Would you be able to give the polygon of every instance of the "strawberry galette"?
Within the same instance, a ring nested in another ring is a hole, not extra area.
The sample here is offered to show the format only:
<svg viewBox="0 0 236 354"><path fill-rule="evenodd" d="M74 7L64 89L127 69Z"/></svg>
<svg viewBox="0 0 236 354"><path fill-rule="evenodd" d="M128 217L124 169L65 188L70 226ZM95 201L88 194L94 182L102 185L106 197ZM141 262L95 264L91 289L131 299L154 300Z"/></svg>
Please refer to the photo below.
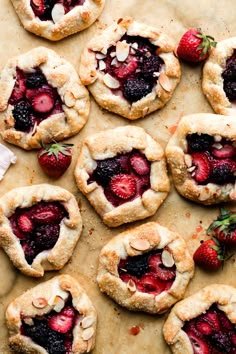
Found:
<svg viewBox="0 0 236 354"><path fill-rule="evenodd" d="M25 29L41 37L47 38L52 41L56 41L75 33L79 32L92 25L102 12L106 0L11 0L17 14Z"/></svg>
<svg viewBox="0 0 236 354"><path fill-rule="evenodd" d="M203 76L202 85L203 91L210 103L215 112L219 114L230 115L236 115L236 37L232 37L221 41L217 43L216 47L211 53L203 68Z"/></svg>
<svg viewBox="0 0 236 354"><path fill-rule="evenodd" d="M162 147L149 135L141 128L133 126L126 126L104 131L88 137L84 142L75 169L75 176L76 182L81 192L85 195L106 224L111 227L115 227L125 223L145 218L154 214L167 196L170 187L166 167L166 163Z"/></svg>
<svg viewBox="0 0 236 354"><path fill-rule="evenodd" d="M81 83L75 70L71 64L51 50L44 47L39 47L33 49L26 53L10 59L6 64L1 74L0 83L0 108L1 114L0 127L2 138L8 142L19 146L27 150L35 148L40 148L40 142L49 142L53 140L61 140L74 135L78 133L87 121L90 107L89 96L87 89Z"/></svg>
<svg viewBox="0 0 236 354"><path fill-rule="evenodd" d="M82 222L79 208L75 197L68 191L60 187L47 184L36 185L16 188L11 190L0 198L0 244L8 255L15 266L23 273L30 276L40 277L44 275L44 271L61 269L68 261L72 255L73 251L80 236L82 228Z"/></svg>
<svg viewBox="0 0 236 354"><path fill-rule="evenodd" d="M169 141L166 148L166 156L172 172L174 183L179 193L187 198L206 205L236 200L236 188L235 184L236 178L236 144L235 140L236 134L236 121L234 117L212 114L199 113L183 117L179 123L176 131Z"/></svg>
<svg viewBox="0 0 236 354"><path fill-rule="evenodd" d="M6 321L9 332L9 346L14 352L31 353L66 354L73 353L79 354L89 352L95 346L95 339L97 315L95 309L87 295L76 279L68 275L60 275L46 282L42 283L27 291L18 297L9 304L6 311Z"/></svg>
<svg viewBox="0 0 236 354"><path fill-rule="evenodd" d="M192 354L213 354L227 353L232 354L236 353L236 288L227 285L217 284L212 284L202 289L193 295L181 301L174 306L169 315L164 325L163 330L165 340L171 347L172 353L177 354L181 354L185 353Z"/></svg>
<svg viewBox="0 0 236 354"><path fill-rule="evenodd" d="M150 222L124 232L114 238L104 246L100 254L97 279L100 290L106 293L122 306L134 311L144 311L150 313L162 313L166 311L177 301L183 297L187 286L193 275L194 265L192 258L187 249L185 241L176 233L171 231L155 222Z"/></svg>
<svg viewBox="0 0 236 354"><path fill-rule="evenodd" d="M138 23L131 18L127 17L118 21L107 28L99 36L94 36L86 46L82 53L79 72L80 77L83 84L87 85L90 91L100 106L110 111L121 115L129 119L137 119L162 107L169 101L180 79L181 73L180 65L178 60L173 53L175 47L171 40L168 36L154 28L144 24Z"/></svg>

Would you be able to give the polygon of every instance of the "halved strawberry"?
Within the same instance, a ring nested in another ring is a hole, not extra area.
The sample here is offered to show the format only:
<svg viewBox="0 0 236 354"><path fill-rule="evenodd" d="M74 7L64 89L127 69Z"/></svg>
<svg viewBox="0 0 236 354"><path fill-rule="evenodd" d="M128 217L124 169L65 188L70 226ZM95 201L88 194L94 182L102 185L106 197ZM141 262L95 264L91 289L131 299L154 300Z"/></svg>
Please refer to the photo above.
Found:
<svg viewBox="0 0 236 354"><path fill-rule="evenodd" d="M205 321L203 320L199 320L198 322L197 320L196 327L197 329L201 334L206 335L210 335L213 331L213 329L211 325Z"/></svg>
<svg viewBox="0 0 236 354"><path fill-rule="evenodd" d="M193 348L194 354L210 354L210 349L205 341L199 338L196 334L192 332L187 332L188 336Z"/></svg>
<svg viewBox="0 0 236 354"><path fill-rule="evenodd" d="M122 199L128 199L135 195L136 191L136 183L135 179L132 175L124 174L119 174L112 177L110 182L110 186L111 190L114 194Z"/></svg>
<svg viewBox="0 0 236 354"><path fill-rule="evenodd" d="M23 97L26 90L25 81L25 77L24 79L23 75L18 74L16 80L11 96L9 101L13 103L20 100Z"/></svg>
<svg viewBox="0 0 236 354"><path fill-rule="evenodd" d="M195 153L191 155L193 160L192 162L195 167L196 165L196 168L193 173L193 175L192 175L197 182L202 183L206 182L210 176L211 168L209 160L207 154L203 153Z"/></svg>
<svg viewBox="0 0 236 354"><path fill-rule="evenodd" d="M147 293L156 295L161 293L165 288L165 284L158 282L152 274L148 273L145 273L140 279L140 285L144 288L144 292L148 292Z"/></svg>
<svg viewBox="0 0 236 354"><path fill-rule="evenodd" d="M21 231L26 232L31 232L33 230L34 226L32 221L28 215L24 214L20 215L17 221L17 223Z"/></svg>
<svg viewBox="0 0 236 354"><path fill-rule="evenodd" d="M150 271L154 272L155 274L160 280L165 281L173 280L175 278L176 272L174 267L168 268L163 265L160 254L155 254L149 257L149 267Z"/></svg>
<svg viewBox="0 0 236 354"><path fill-rule="evenodd" d="M43 15L45 11L45 5L44 0L31 0L30 5L31 5L34 12L37 16Z"/></svg>
<svg viewBox="0 0 236 354"><path fill-rule="evenodd" d="M135 154L131 157L130 161L131 165L137 174L141 175L145 175L149 173L150 171L150 164L147 159L143 156L139 154Z"/></svg>
<svg viewBox="0 0 236 354"><path fill-rule="evenodd" d="M205 315L204 313L204 320L208 322L211 326L214 332L219 332L220 330L220 324L218 316L216 312L212 311L208 311Z"/></svg>
<svg viewBox="0 0 236 354"><path fill-rule="evenodd" d="M72 312L70 306L69 309L66 307L58 314L53 315L49 317L48 322L48 326L53 330L62 333L67 333L72 328L73 324L74 317L75 313L73 310Z"/></svg>
<svg viewBox="0 0 236 354"><path fill-rule="evenodd" d="M39 113L48 113L53 109L54 105L54 99L52 95L46 92L42 92L33 97L32 102L32 106L34 110L35 111Z"/></svg>
<svg viewBox="0 0 236 354"><path fill-rule="evenodd" d="M136 59L134 58L128 60L128 61L121 64L113 69L114 72L118 78L122 79L133 73L137 69L138 63Z"/></svg>
<svg viewBox="0 0 236 354"><path fill-rule="evenodd" d="M32 214L32 218L34 222L40 223L53 223L58 221L62 219L64 215L64 212L62 208L58 205L54 203L48 204L40 203L36 205Z"/></svg>
<svg viewBox="0 0 236 354"><path fill-rule="evenodd" d="M225 144L220 148L215 148L215 146L212 150L212 154L216 157L221 159L222 158L229 158L234 156L236 152L236 150L233 146L229 144Z"/></svg>

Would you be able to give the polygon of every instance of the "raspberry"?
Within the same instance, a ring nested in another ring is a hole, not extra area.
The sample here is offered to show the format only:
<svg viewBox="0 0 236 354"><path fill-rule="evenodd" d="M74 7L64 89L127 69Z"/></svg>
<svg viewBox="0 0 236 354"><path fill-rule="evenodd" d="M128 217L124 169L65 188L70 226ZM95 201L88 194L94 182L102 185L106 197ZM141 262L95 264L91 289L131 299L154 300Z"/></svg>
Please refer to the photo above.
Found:
<svg viewBox="0 0 236 354"><path fill-rule="evenodd" d="M123 94L126 99L132 103L137 101L141 99L146 96L146 95L152 91L152 84L142 78L129 78L124 82L123 89Z"/></svg>
<svg viewBox="0 0 236 354"><path fill-rule="evenodd" d="M12 113L15 120L15 129L18 130L23 131L27 131L31 126L30 108L28 104L23 101L18 102L13 109Z"/></svg>

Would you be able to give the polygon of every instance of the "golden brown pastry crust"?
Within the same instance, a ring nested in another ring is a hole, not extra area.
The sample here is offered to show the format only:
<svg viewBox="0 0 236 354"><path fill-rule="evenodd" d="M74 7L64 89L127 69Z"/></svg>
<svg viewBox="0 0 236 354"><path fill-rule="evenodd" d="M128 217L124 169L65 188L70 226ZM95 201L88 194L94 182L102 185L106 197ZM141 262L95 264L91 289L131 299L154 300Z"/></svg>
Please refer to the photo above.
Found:
<svg viewBox="0 0 236 354"><path fill-rule="evenodd" d="M236 324L236 289L228 285L218 284L213 284L203 288L196 293L182 300L175 305L171 311L163 327L163 332L165 340L171 346L172 353L177 354L193 354L192 346L187 334L182 329L185 321L188 321L200 315L205 311L209 309L212 304L216 303L219 309L224 312L232 323Z"/></svg>
<svg viewBox="0 0 236 354"><path fill-rule="evenodd" d="M216 47L212 49L211 53L205 64L203 68L202 89L213 109L216 113L224 115L236 115L236 105L228 99L223 88L223 84L224 80L222 76L223 71L226 67L226 61L233 55L236 48L236 37L232 37L221 41L217 43Z"/></svg>
<svg viewBox="0 0 236 354"><path fill-rule="evenodd" d="M187 134L198 133L205 133L214 136L219 136L235 141L236 137L236 121L234 117L205 113L199 113L183 117L179 123L176 131L170 139L165 149L168 164L169 164L172 174L175 186L178 192L186 198L202 204L208 205L236 200L236 184L230 183L221 186L213 183L209 183L205 185L198 185L188 172L188 168L191 168L188 162L190 155L187 154L187 142L186 138Z"/></svg>
<svg viewBox="0 0 236 354"><path fill-rule="evenodd" d="M12 189L0 198L0 244L16 267L23 273L29 276L40 277L44 275L44 271L61 269L67 263L71 256L82 231L82 221L79 208L75 197L68 191L60 187L47 184L38 184L36 185L23 187ZM8 218L15 212L16 208L26 208L41 201L57 201L62 204L68 213L68 217L62 219L60 226L60 231L58 241L52 249L43 251L37 255L30 266L26 260L18 238L13 232Z"/></svg>
<svg viewBox="0 0 236 354"><path fill-rule="evenodd" d="M111 227L115 227L119 225L137 220L143 219L154 214L167 196L170 186L166 168L166 163L163 149L157 142L140 127L130 126L126 126L104 131L91 136L87 137L84 142L76 164L75 173L75 178L79 189L88 199L97 212L102 217L104 223ZM150 189L144 192L142 196L116 207L109 202L105 196L103 188L95 182L88 184L88 180L90 176L95 169L97 164L95 160L101 160L113 157L119 154L132 151L132 149L137 149L141 151L151 163L150 181L151 185Z"/></svg>
<svg viewBox="0 0 236 354"><path fill-rule="evenodd" d="M75 70L71 64L53 51L44 47L37 47L25 53L10 59L6 64L1 74L0 85L1 96L0 97L0 106L1 118L0 127L2 138L6 141L12 144L17 145L27 150L36 148L40 148L40 141L47 142L54 140L59 141L74 135L78 133L87 121L89 113L90 105L89 95L87 90L81 83ZM10 97L16 80L16 69L17 67L26 72L33 72L35 67L39 67L45 76L49 84L57 89L62 101L62 107L64 112L53 115L44 120L34 129L29 132L23 132L15 129L14 126L15 121L12 114L13 106L7 103Z"/></svg>
<svg viewBox="0 0 236 354"><path fill-rule="evenodd" d="M30 0L11 0L17 14L19 18L25 29L41 37L47 38L52 41L56 41L66 37L72 34L79 32L92 25L102 12L106 0L85 0L84 4L80 6L77 6L66 14L56 20L55 16L55 23L53 20L49 21L41 21L34 13L30 4Z"/></svg>
<svg viewBox="0 0 236 354"><path fill-rule="evenodd" d="M76 279L68 275L61 275L55 277L48 281L42 283L28 290L10 303L7 308L6 313L6 321L9 332L9 344L12 349L25 353L46 353L45 349L35 343L28 337L21 335L21 327L24 317L28 324L35 316L42 316L53 310L60 310L59 306L64 304L70 294L72 298L73 306L81 315L80 319L75 325L73 332L74 337L72 347L73 353L77 353L77 354L89 352L94 347L96 330L97 314L95 309L91 301Z"/></svg>
<svg viewBox="0 0 236 354"><path fill-rule="evenodd" d="M99 263L97 279L100 290L106 293L122 306L126 307L130 310L143 311L150 313L162 313L166 311L177 301L183 298L186 288L194 272L194 262L187 249L185 241L176 233L166 228L155 222L150 222L126 231L115 237L104 246L99 257ZM170 289L156 296L135 290L130 290L129 285L121 280L118 273L118 265L121 259L130 256L136 256L155 249L163 249L167 249L174 259L176 267L176 277ZM132 244L141 240L148 241L145 251L138 250L132 247Z"/></svg>
<svg viewBox="0 0 236 354"><path fill-rule="evenodd" d="M92 38L82 53L81 58L79 72L80 77L83 84L88 85L88 88L100 106L110 111L118 114L132 120L142 117L164 106L170 99L180 79L181 73L180 63L173 53L175 46L170 38L165 34L152 27L135 21L129 17L125 17L107 28L99 35ZM114 95L109 87L104 84L104 73L97 69L97 65L96 52L101 52L106 54L108 48L118 42L125 33L131 36L141 36L149 39L151 43L158 47L158 54L165 63L162 74L162 81L160 77L151 93L147 95L140 100L131 104L121 95Z"/></svg>

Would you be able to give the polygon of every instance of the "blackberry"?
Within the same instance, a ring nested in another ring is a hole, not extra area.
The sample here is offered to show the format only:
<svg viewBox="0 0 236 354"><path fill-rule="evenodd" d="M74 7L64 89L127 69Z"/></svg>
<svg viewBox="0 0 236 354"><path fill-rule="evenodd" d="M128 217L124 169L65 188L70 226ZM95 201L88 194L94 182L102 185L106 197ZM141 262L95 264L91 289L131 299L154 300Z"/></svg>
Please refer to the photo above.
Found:
<svg viewBox="0 0 236 354"><path fill-rule="evenodd" d="M119 163L114 159L108 159L101 161L97 161L97 167L95 171L94 172L94 176L97 181L98 182L103 186L105 186L109 184L111 178L115 175L122 173L122 169Z"/></svg>
<svg viewBox="0 0 236 354"><path fill-rule="evenodd" d="M149 254L142 254L144 255L140 255L132 257L128 257L128 260L125 266L125 268L129 274L139 277L140 277L146 273L148 272L149 268L148 260L149 256Z"/></svg>
<svg viewBox="0 0 236 354"><path fill-rule="evenodd" d="M30 74L27 78L25 82L26 87L29 88L36 88L40 87L45 84L47 83L47 81L45 77L41 71L39 70L34 73Z"/></svg>
<svg viewBox="0 0 236 354"><path fill-rule="evenodd" d="M44 347L47 346L48 339L48 334L50 330L50 329L45 321L34 319L34 325L28 325L23 322L23 334L29 337L35 342L40 345Z"/></svg>
<svg viewBox="0 0 236 354"><path fill-rule="evenodd" d="M151 92L153 87L152 83L151 83L147 81L142 78L129 78L124 82L123 87L123 94L126 99L132 103L137 101L141 99Z"/></svg>
<svg viewBox="0 0 236 354"><path fill-rule="evenodd" d="M236 100L236 82L234 81L224 81L224 83L223 87L226 95L229 100L232 101Z"/></svg>
<svg viewBox="0 0 236 354"><path fill-rule="evenodd" d="M57 224L44 224L36 226L34 233L34 238L35 246L40 250L45 250L53 248L57 241L59 236L60 226Z"/></svg>
<svg viewBox="0 0 236 354"><path fill-rule="evenodd" d="M140 64L141 71L140 74L145 78L149 79L153 78L154 71L155 72L159 72L162 64L163 64L163 62L160 57L159 57L156 55L152 55L150 56L145 56L144 55L143 60Z"/></svg>
<svg viewBox="0 0 236 354"><path fill-rule="evenodd" d="M233 61L231 61L227 66L226 64L226 69L223 71L222 76L225 80L229 81L230 80L236 80L236 60Z"/></svg>
<svg viewBox="0 0 236 354"><path fill-rule="evenodd" d="M231 343L230 338L229 338L227 333L226 333L218 332L220 333L215 333L211 336L211 340L215 348L221 351L223 352L221 353L231 353Z"/></svg>
<svg viewBox="0 0 236 354"><path fill-rule="evenodd" d="M49 354L64 354L66 353L66 349L64 345L64 340L63 335L59 333L52 330L48 332L47 344L46 348Z"/></svg>
<svg viewBox="0 0 236 354"><path fill-rule="evenodd" d="M12 112L13 116L15 120L15 129L18 130L23 131L27 131L31 126L30 108L28 104L26 102L22 101L21 101L15 105Z"/></svg>
<svg viewBox="0 0 236 354"><path fill-rule="evenodd" d="M212 174L211 176L214 182L221 185L227 183L232 183L235 181L235 177L232 171L232 169L230 165L226 163L215 167L212 172Z"/></svg>
<svg viewBox="0 0 236 354"><path fill-rule="evenodd" d="M190 134L187 136L187 140L189 147L190 150L196 152L204 151L208 151L210 147L214 142L214 138L211 136L207 134L203 134L193 133L194 134Z"/></svg>
<svg viewBox="0 0 236 354"><path fill-rule="evenodd" d="M28 264L32 264L32 263L34 259L38 253L38 249L37 249L34 241L33 240L29 241L28 240L24 242L26 243L22 243L22 247L25 255L25 258Z"/></svg>

